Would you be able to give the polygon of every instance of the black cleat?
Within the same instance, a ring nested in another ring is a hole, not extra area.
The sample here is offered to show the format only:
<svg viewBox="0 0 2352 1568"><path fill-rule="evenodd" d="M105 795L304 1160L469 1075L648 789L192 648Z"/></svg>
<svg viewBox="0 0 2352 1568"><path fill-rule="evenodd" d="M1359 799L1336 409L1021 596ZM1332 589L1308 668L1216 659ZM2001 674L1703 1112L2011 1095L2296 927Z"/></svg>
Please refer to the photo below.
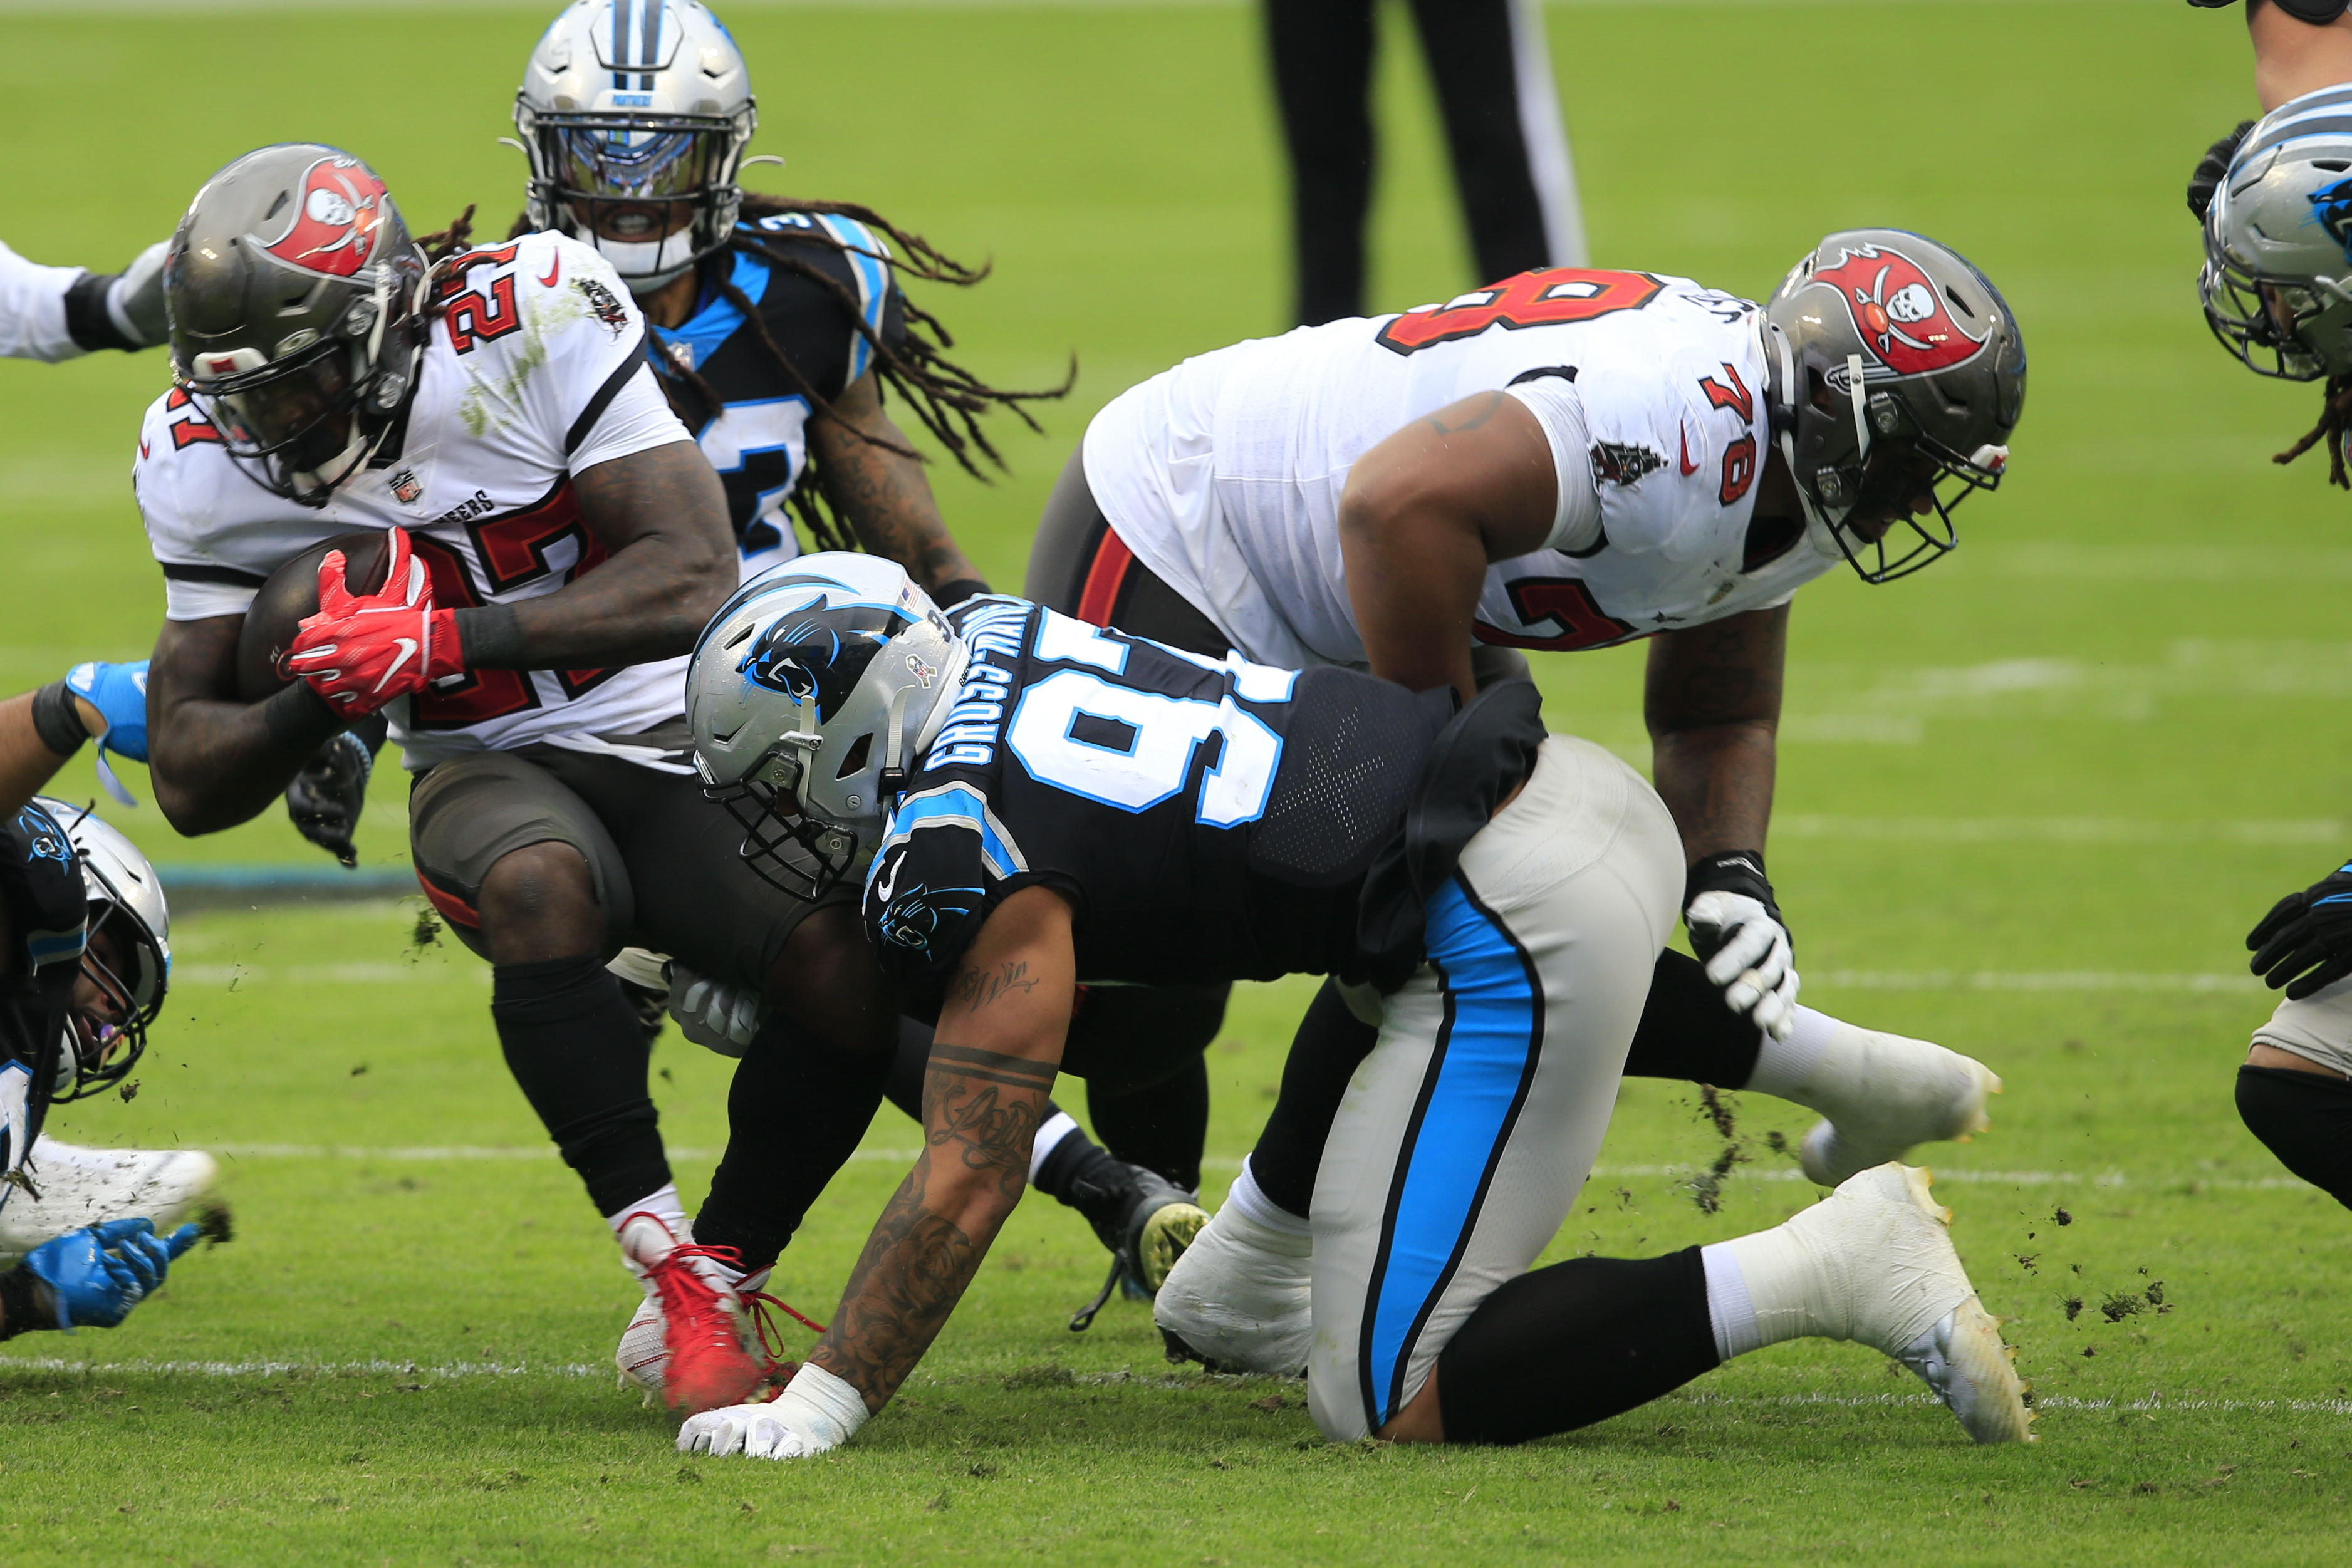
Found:
<svg viewBox="0 0 2352 1568"><path fill-rule="evenodd" d="M1198 1204L1198 1194L1180 1187L1145 1166L1119 1165L1124 1178L1117 1191L1093 1191L1074 1195L1074 1205L1087 1214L1098 1238L1113 1254L1112 1267L1097 1299L1072 1316L1072 1332L1084 1332L1116 1289L1131 1298L1150 1301L1210 1217Z"/></svg>

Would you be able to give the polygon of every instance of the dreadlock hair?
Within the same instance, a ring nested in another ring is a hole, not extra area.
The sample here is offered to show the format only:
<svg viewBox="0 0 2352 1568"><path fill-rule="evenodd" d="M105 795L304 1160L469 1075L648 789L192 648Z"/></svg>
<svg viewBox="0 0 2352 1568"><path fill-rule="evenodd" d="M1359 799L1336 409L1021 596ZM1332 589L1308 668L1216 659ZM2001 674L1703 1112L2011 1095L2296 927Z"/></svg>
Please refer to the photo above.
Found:
<svg viewBox="0 0 2352 1568"><path fill-rule="evenodd" d="M2319 423L2287 450L2274 455L2273 462L2282 465L2291 463L2322 441L2326 443L2330 465L2329 483L2338 487L2352 490L2352 476L2347 476L2344 444L2347 434L2352 434L2352 374L2330 375L2325 385L2323 411Z"/></svg>
<svg viewBox="0 0 2352 1568"><path fill-rule="evenodd" d="M906 332L893 344L866 322L858 299L845 284L777 244L771 231L738 226L721 254L741 250L772 267L808 279L838 301L870 350L874 373L903 397L925 428L973 478L989 481L974 453L1000 472L1009 467L980 422L993 410L1009 410L1034 432L1044 434L1024 403L1064 397L1076 382L1076 360L1061 385L1035 391L996 390L946 356L955 340L939 319L901 294ZM744 224L790 213L847 217L882 233L893 247L882 258L894 273L925 282L968 287L988 277L991 266L968 267L862 204L795 199L745 191L740 215ZM810 404L815 418L832 417L862 443L920 461L922 455L840 419L774 339L758 308L721 267L712 273L719 293L739 310L787 382ZM851 531L822 501L820 473L793 486L789 501L818 549L859 549ZM691 428L717 415L723 404L716 392L689 366L671 361L660 379L674 408ZM793 230L793 239L845 253L853 248L820 227ZM527 213L518 217L509 237L535 232Z"/></svg>

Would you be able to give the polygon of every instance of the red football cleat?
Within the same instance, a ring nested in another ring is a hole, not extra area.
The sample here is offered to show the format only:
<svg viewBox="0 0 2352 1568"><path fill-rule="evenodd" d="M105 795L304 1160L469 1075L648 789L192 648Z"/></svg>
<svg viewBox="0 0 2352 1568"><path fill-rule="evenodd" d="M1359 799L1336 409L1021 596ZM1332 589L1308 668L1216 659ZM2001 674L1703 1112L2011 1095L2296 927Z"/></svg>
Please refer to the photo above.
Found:
<svg viewBox="0 0 2352 1568"><path fill-rule="evenodd" d="M735 1249L677 1244L658 1216L640 1212L625 1222L620 1238L625 1251L642 1267L660 1301L667 1356L661 1386L669 1407L690 1414L744 1402L765 1379L763 1361L746 1351L737 1326L737 1313L742 1310L733 1285L740 1273L740 1255Z"/></svg>

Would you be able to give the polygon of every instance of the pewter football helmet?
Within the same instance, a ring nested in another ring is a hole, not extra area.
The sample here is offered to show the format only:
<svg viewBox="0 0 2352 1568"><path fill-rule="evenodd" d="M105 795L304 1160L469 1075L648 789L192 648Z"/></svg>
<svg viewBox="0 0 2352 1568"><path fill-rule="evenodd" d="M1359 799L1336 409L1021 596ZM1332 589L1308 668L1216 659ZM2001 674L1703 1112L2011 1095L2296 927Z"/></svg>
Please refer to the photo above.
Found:
<svg viewBox="0 0 2352 1568"><path fill-rule="evenodd" d="M174 382L204 409L238 466L265 489L303 506L319 507L373 454L412 383L424 337L426 263L379 178L358 159L330 146L296 143L262 148L223 167L200 189L170 242L163 268Z"/></svg>
<svg viewBox="0 0 2352 1568"><path fill-rule="evenodd" d="M758 119L743 57L717 16L697 0L574 0L555 19L532 52L517 100L515 121L530 170L526 196L529 219L537 228L556 228L600 250L634 292L660 288L729 240L737 222L741 196L736 175ZM667 224L691 214L684 227L666 234Z"/></svg>
<svg viewBox="0 0 2352 1568"><path fill-rule="evenodd" d="M727 806L749 831L740 852L760 873L786 889L811 896L835 883L877 843L881 823L918 758L944 722L968 650L928 596L894 562L855 552L825 552L795 558L743 585L706 627L697 646L687 682L687 709L697 765L709 794Z"/></svg>
<svg viewBox="0 0 2352 1568"><path fill-rule="evenodd" d="M2352 84L2334 86L2294 99L2263 117L2243 139L2207 212L2200 290L2209 325L2223 346L2258 374L2299 382L2352 373Z"/></svg>
<svg viewBox="0 0 2352 1568"><path fill-rule="evenodd" d="M1763 308L1773 431L1813 528L1826 534L1865 582L1880 583L1915 572L1957 546L1951 512L1971 491L1999 486L2024 398L2026 361L2014 317L1989 279L1948 246L1905 230L1863 229L1832 234L1796 266ZM1913 517L1909 503L1922 495L1933 500L1933 519Z"/></svg>
<svg viewBox="0 0 2352 1568"><path fill-rule="evenodd" d="M159 1014L167 992L171 965L168 907L153 867L126 836L87 809L46 797L36 800L62 827L80 857L88 902L87 930L91 939L110 934L125 959L126 974L107 962L94 940L84 951L82 971L107 997L120 1021L97 1021L79 1017L68 1039L70 1082L61 1082L51 1102L68 1102L90 1095L125 1078L145 1051L147 1030Z"/></svg>

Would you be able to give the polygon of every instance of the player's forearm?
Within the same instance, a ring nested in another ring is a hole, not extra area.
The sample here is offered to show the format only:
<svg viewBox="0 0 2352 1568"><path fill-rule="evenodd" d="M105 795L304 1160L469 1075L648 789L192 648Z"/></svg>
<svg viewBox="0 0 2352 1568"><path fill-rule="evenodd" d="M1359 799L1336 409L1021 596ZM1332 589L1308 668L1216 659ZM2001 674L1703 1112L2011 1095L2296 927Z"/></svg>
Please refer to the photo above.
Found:
<svg viewBox="0 0 2352 1568"><path fill-rule="evenodd" d="M1475 532L1441 515L1369 501L1341 507L1339 528L1349 598L1372 674L1420 692L1451 685L1467 703L1476 693L1470 654L1475 608L1488 562Z"/></svg>
<svg viewBox="0 0 2352 1568"><path fill-rule="evenodd" d="M690 652L697 636L736 586L736 560L719 481L697 446L682 441L598 465L572 477L584 524L611 554L605 561L553 593L511 604L457 611L461 654L467 667L537 669L607 667L671 657Z"/></svg>
<svg viewBox="0 0 2352 1568"><path fill-rule="evenodd" d="M2314 26L2295 18L2273 4L2252 7L2247 20L2256 57L2256 84L2262 109L2266 112L2303 94L2352 80L2352 17L2340 18L2325 26Z"/></svg>
<svg viewBox="0 0 2352 1568"><path fill-rule="evenodd" d="M1019 1196L1021 1179L1007 1192L992 1173L963 1168L954 1149L927 1149L880 1217L853 1271L845 1297L810 1360L858 1389L870 1413L880 1410L919 1361L950 1317ZM1022 1139L1022 1179L1025 1179L1028 1139Z"/></svg>
<svg viewBox="0 0 2352 1568"><path fill-rule="evenodd" d="M1776 764L1776 730L1770 723L1737 723L1654 735L1654 769L1656 789L1675 822L1688 863L1717 853L1764 849L1772 806Z"/></svg>
<svg viewBox="0 0 2352 1568"><path fill-rule="evenodd" d="M235 827L278 803L287 786L328 739L351 722L334 712L299 680L264 702L251 705L208 700L181 700L163 708L150 734L151 779L159 807L176 831L191 836Z"/></svg>
<svg viewBox="0 0 2352 1568"><path fill-rule="evenodd" d="M836 514L845 518L866 550L899 563L928 591L936 591L953 581L979 580L982 574L948 532L920 461L910 455L906 436L877 408L858 426L867 440L838 420L820 421L809 434L817 458L816 477Z"/></svg>

